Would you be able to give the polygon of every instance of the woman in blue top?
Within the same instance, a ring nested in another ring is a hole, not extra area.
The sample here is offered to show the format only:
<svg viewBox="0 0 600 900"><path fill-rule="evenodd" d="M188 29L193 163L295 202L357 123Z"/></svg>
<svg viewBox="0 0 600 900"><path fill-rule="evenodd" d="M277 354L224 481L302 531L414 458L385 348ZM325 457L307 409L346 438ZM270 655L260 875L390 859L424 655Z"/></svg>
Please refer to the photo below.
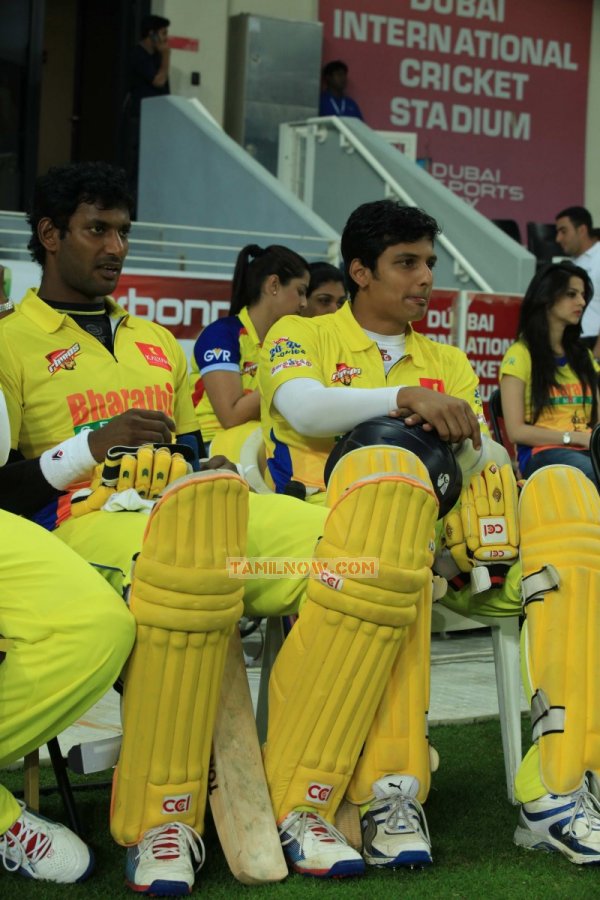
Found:
<svg viewBox="0 0 600 900"><path fill-rule="evenodd" d="M268 329L282 316L299 313L305 306L309 280L308 263L298 254L285 246L271 245L264 249L254 244L245 246L239 253L234 271L229 315L208 325L196 341L191 362L191 387L194 404L205 444L211 442L217 432L254 420L258 422L260 415L260 398L257 386L258 353Z"/></svg>

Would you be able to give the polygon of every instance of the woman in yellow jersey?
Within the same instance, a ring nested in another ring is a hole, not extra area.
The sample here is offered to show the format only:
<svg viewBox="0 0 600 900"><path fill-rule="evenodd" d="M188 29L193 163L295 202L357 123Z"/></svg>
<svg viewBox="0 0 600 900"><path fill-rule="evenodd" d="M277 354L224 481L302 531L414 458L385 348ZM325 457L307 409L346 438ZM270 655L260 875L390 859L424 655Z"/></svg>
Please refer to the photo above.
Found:
<svg viewBox="0 0 600 900"><path fill-rule="evenodd" d="M263 249L256 245L247 245L239 253L234 272L229 316L212 323L203 330L195 345L191 362L191 385L194 404L205 443L210 443L217 432L260 419L260 399L257 387L258 354L267 331L282 316L300 312L305 305L309 279L308 264L301 256L286 247L273 245Z"/></svg>
<svg viewBox="0 0 600 900"><path fill-rule="evenodd" d="M548 464L563 464L578 467L596 484L589 451L591 430L598 420L597 366L590 351L581 339L581 318L594 290L586 271L568 261L547 265L535 275L526 292L521 309L517 340L507 351L502 361L500 381L502 404L508 436L517 446L519 467L524 478Z"/></svg>
<svg viewBox="0 0 600 900"><path fill-rule="evenodd" d="M346 291L342 272L339 268L325 261L317 261L309 264L309 271L310 279L307 292L307 303L301 314L306 317L313 317L336 312L343 304L346 298Z"/></svg>

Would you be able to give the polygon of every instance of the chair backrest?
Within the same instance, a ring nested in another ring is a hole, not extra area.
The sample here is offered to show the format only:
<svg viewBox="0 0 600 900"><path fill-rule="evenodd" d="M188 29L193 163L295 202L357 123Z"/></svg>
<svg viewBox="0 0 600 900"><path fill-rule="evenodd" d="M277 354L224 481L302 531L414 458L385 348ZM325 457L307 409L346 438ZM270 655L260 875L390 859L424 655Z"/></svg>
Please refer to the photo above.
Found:
<svg viewBox="0 0 600 900"><path fill-rule="evenodd" d="M510 440L506 431L502 408L501 397L501 393L499 388L495 388L492 392L488 404L491 428L494 439L505 447L512 461L516 462L516 452L514 444Z"/></svg>
<svg viewBox="0 0 600 900"><path fill-rule="evenodd" d="M492 219L493 223L504 232L518 243L522 243L520 228L516 220L510 219Z"/></svg>
<svg viewBox="0 0 600 900"><path fill-rule="evenodd" d="M528 249L536 258L540 264L551 261L553 257L564 257L564 252L555 239L556 229L554 223L547 223L527 222L527 245Z"/></svg>

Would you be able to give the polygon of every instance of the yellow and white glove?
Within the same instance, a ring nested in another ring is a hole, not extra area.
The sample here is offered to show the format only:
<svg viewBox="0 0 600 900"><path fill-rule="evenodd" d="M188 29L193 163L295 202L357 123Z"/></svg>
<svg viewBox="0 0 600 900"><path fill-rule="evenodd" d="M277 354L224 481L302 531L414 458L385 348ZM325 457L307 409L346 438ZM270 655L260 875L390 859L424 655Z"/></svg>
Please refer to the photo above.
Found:
<svg viewBox="0 0 600 900"><path fill-rule="evenodd" d="M176 444L148 444L138 448L118 446L109 449L104 462L97 466L89 489L76 492L71 499L71 513L75 517L102 509L117 494L132 491L141 499L138 508L150 507L167 485L192 471L189 460L191 452L187 446ZM127 508L135 508L135 504Z"/></svg>
<svg viewBox="0 0 600 900"><path fill-rule="evenodd" d="M470 573L472 588L475 593L494 587L501 586L509 568L518 557L519 547L519 530L517 512L517 487L512 467L509 463L500 466L494 462L489 462L479 474L473 476L467 486L462 490L459 502L444 519L444 541L460 571Z"/></svg>

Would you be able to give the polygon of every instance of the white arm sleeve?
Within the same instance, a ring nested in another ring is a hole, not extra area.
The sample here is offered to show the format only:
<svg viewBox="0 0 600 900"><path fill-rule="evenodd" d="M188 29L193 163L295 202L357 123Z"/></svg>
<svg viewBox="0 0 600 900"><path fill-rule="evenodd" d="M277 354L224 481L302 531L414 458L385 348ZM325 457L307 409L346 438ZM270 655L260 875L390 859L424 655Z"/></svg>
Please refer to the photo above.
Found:
<svg viewBox="0 0 600 900"><path fill-rule="evenodd" d="M11 442L10 427L8 414L4 395L0 389L0 465L4 465L7 461L10 450Z"/></svg>
<svg viewBox="0 0 600 900"><path fill-rule="evenodd" d="M299 434L312 437L328 437L347 432L358 424L375 416L388 414L397 408L396 396L400 387L368 388L345 389L341 388L329 389L315 379L300 378L284 383L276 389L273 399L273 404L277 410Z"/></svg>

